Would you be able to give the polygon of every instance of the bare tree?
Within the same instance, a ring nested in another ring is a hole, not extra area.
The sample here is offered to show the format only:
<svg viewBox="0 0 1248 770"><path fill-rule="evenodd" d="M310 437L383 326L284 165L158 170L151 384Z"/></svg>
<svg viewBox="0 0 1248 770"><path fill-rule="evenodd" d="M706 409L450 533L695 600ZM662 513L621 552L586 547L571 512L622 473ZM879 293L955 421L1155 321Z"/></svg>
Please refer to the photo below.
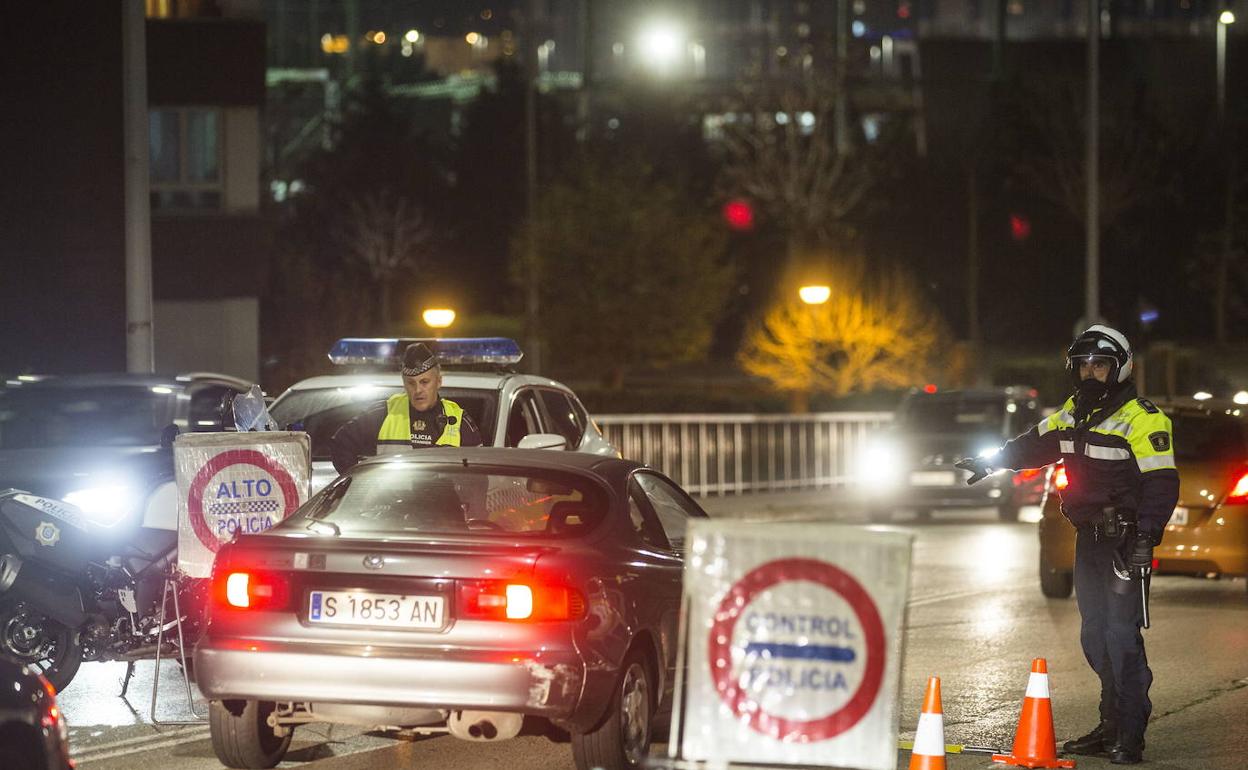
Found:
<svg viewBox="0 0 1248 770"><path fill-rule="evenodd" d="M805 411L809 394L824 393L837 397L881 387L899 388L930 380L949 339L943 321L926 303L914 281L905 272L868 270L863 260L852 260L832 267L831 296L823 305L806 305L796 296L785 296L775 303L747 335L738 359L745 371L768 380L775 388L789 395L794 411Z"/></svg>
<svg viewBox="0 0 1248 770"><path fill-rule="evenodd" d="M836 88L833 82L809 76L787 81L769 82L754 90L743 91L738 111L743 118L726 128L724 140L728 155L725 182L730 192L756 200L773 220L780 224L787 236L790 257L810 246L838 241L850 231L848 220L864 202L871 185L871 157L863 152L838 152L835 115Z"/></svg>
<svg viewBox="0 0 1248 770"><path fill-rule="evenodd" d="M336 237L346 249L350 258L364 267L379 297L378 314L380 323L384 325L391 319L391 291L395 277L428 268L429 258L437 237L433 225L428 221L422 208L405 197L382 190L365 194L362 198L351 201L341 220L334 229Z"/></svg>

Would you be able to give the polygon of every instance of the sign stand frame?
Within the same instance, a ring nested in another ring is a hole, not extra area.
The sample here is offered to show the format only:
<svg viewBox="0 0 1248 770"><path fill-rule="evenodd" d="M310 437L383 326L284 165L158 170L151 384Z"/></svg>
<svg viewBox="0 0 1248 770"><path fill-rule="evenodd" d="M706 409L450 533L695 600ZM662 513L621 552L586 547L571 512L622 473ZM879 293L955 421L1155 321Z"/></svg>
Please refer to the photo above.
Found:
<svg viewBox="0 0 1248 770"><path fill-rule="evenodd" d="M183 617L180 607L175 574L168 574L165 579L162 591L162 600L156 645L155 666L151 700L150 715L152 724L166 726L207 724L207 713L201 714L195 707L195 700L189 677L187 652L183 627ZM166 628L166 612L170 593L172 593L174 615L177 632L177 654L181 667L182 678L185 685L188 711L193 715L194 719L172 720L162 720L157 718L156 709L160 679L161 648Z"/></svg>

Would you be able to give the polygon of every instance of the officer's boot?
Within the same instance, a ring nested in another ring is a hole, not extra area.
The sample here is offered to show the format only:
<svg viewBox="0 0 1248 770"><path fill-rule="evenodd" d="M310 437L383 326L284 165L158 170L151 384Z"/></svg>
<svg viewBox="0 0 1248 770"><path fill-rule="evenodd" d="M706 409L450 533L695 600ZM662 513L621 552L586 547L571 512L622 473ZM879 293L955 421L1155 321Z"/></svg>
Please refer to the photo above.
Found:
<svg viewBox="0 0 1248 770"><path fill-rule="evenodd" d="M1142 755L1144 748L1144 738L1130 739L1126 736L1122 736L1113 746L1107 746L1110 760L1112 764L1137 764L1142 762Z"/></svg>
<svg viewBox="0 0 1248 770"><path fill-rule="evenodd" d="M1117 741L1117 729L1113 722L1103 721L1086 735L1064 742L1062 748L1065 753L1084 755L1106 754Z"/></svg>

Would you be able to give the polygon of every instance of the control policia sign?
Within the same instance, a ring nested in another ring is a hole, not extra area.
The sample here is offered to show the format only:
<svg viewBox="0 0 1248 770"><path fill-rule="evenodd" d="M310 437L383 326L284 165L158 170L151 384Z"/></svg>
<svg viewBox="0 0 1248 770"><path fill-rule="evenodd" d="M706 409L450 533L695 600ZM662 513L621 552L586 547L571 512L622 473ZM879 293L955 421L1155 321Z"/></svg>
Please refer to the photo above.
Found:
<svg viewBox="0 0 1248 770"><path fill-rule="evenodd" d="M190 577L209 578L215 553L238 533L247 534L265 531L288 516L309 498L311 473L310 444L306 432L191 433L179 436L174 445L179 515L178 568Z"/></svg>
<svg viewBox="0 0 1248 770"><path fill-rule="evenodd" d="M903 619L909 580L911 536L832 524L699 521L691 522L684 582L686 612L681 641L687 669L678 686L684 705L673 726L672 759L692 762L811 766L892 770L896 763L897 703Z"/></svg>

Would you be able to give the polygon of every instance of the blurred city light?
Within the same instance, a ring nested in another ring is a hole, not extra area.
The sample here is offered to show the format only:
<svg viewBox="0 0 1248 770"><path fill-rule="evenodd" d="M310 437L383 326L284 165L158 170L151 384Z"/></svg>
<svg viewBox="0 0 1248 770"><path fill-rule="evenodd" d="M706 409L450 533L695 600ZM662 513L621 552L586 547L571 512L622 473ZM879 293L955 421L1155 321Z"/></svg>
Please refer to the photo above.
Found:
<svg viewBox="0 0 1248 770"><path fill-rule="evenodd" d="M642 27L637 40L643 61L647 66L660 72L666 72L678 62L684 48L685 34L681 26L671 20L652 20Z"/></svg>
<svg viewBox="0 0 1248 770"><path fill-rule="evenodd" d="M466 34L465 41L470 45L476 46L480 38L480 34L474 31Z"/></svg>
<svg viewBox="0 0 1248 770"><path fill-rule="evenodd" d="M722 215L725 221L730 228L737 231L748 231L753 229L754 223L754 212L751 203L744 199L736 198L725 203L722 209Z"/></svg>
<svg viewBox="0 0 1248 770"><path fill-rule="evenodd" d="M453 309L445 308L431 308L423 311L422 318L426 325L435 329L443 329L451 326L457 316Z"/></svg>
<svg viewBox="0 0 1248 770"><path fill-rule="evenodd" d="M924 393L929 394L935 394L938 390L938 386L933 383L927 383L923 388Z"/></svg>
<svg viewBox="0 0 1248 770"><path fill-rule="evenodd" d="M386 35L384 31L370 31L365 34L365 39L375 44L380 45L384 44L386 40Z"/></svg>
<svg viewBox="0 0 1248 770"><path fill-rule="evenodd" d="M1234 394L1233 398L1233 402L1237 404L1248 404L1248 391L1241 390Z"/></svg>
<svg viewBox="0 0 1248 770"><path fill-rule="evenodd" d="M1198 391L1192 396L1196 400L1207 400L1212 398L1212 394L1208 392L1204 391Z"/></svg>
<svg viewBox="0 0 1248 770"><path fill-rule="evenodd" d="M1230 25L1234 23L1236 19L1234 13L1228 9L1221 12L1218 20L1221 25Z"/></svg>
<svg viewBox="0 0 1248 770"><path fill-rule="evenodd" d="M323 53L332 54L341 54L345 53L349 50L350 44L346 35L338 35L324 34L321 39L321 45Z"/></svg>
<svg viewBox="0 0 1248 770"><path fill-rule="evenodd" d="M404 40L409 43L416 44L420 39L420 34L418 30L414 29L409 29L404 36Z"/></svg>
<svg viewBox="0 0 1248 770"><path fill-rule="evenodd" d="M808 285L800 287L798 292L801 300L807 304L817 305L826 303L830 297L830 287L826 285Z"/></svg>

